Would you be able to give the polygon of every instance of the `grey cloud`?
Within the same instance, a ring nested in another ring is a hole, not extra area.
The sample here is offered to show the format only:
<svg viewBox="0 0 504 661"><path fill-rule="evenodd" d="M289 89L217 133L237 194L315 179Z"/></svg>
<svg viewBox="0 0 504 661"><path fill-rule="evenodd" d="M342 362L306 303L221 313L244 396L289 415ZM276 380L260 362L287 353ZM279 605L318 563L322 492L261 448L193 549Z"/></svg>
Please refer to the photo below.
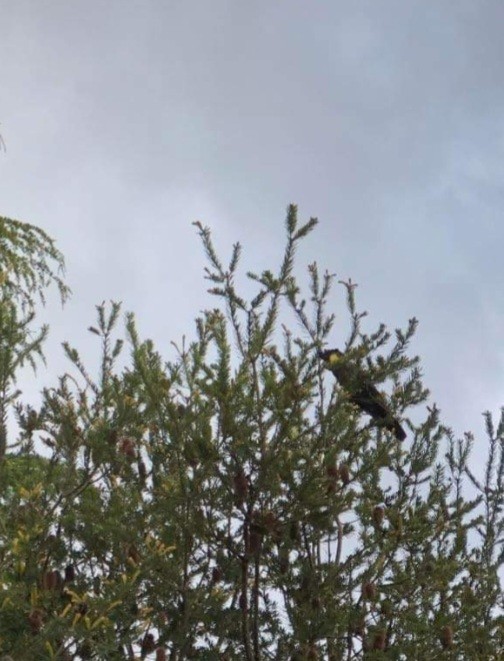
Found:
<svg viewBox="0 0 504 661"><path fill-rule="evenodd" d="M2 130L9 152L0 156L2 213L40 224L58 239L67 256L71 283L80 302L71 309L68 333L79 333L89 322L94 302L116 296L141 314L146 334L170 339L183 333L205 301L201 251L189 221L199 218L215 227L218 245L227 250L235 239L244 241L248 268L269 267L279 257L285 204L298 201L302 216L318 215L322 223L300 256L360 282L359 299L376 320L399 324L415 314L422 320L417 347L425 357L427 379L453 425L480 424L480 409L501 404L503 389L500 338L504 329L502 246L504 46L501 34L504 6L497 1L381 2L255 2L53 2L48 5L24 0L4 10L0 54L2 81ZM461 376L460 353L471 355Z"/></svg>

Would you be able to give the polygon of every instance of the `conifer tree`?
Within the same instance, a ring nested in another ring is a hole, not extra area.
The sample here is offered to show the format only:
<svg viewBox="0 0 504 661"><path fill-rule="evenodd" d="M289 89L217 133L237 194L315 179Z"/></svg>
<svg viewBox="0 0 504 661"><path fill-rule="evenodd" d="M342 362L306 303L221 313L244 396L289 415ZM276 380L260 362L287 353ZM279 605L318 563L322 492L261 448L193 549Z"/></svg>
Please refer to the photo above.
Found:
<svg viewBox="0 0 504 661"><path fill-rule="evenodd" d="M77 348L64 344L74 370L44 390L42 406L36 412L19 405L20 449L8 455L0 505L0 567L4 595L0 607L0 652L16 659L248 659L500 659L504 651L501 583L503 529L504 419L495 427L486 414L488 449L485 472L480 478L469 465L473 436L455 440L423 386L419 358L409 354L417 323L413 318L404 330L389 333L384 325L366 333L352 282L341 283L348 305L349 331L345 339L333 313L332 275L310 264L308 294L303 296L294 271L295 247L316 227L315 219L299 226L296 206L288 207L285 252L277 272L247 273L257 290L249 301L239 290L241 247L235 244L228 266L217 255L209 229L196 224L208 259L206 276L221 307L210 307L197 319L194 340L173 345L176 358L166 363L150 340L140 340L133 314L126 315L126 338L131 358L120 368L124 342L118 335L120 304L98 305L96 325L89 327L100 345L101 367L97 375L90 374ZM319 360L319 350L344 342L344 353L375 388L384 391L391 414L400 418L407 438L401 442L388 427L365 415Z"/></svg>
<svg viewBox="0 0 504 661"><path fill-rule="evenodd" d="M0 464L5 456L7 445L7 417L9 408L16 400L20 393L14 388L18 371L26 362L35 369L37 357L43 358L42 344L49 330L45 324L35 336L32 331L31 324L35 317L35 303L38 298L43 304L45 300L45 289L54 282L58 288L63 303L70 292L59 274L65 269L63 257L47 234L33 225L0 217Z"/></svg>

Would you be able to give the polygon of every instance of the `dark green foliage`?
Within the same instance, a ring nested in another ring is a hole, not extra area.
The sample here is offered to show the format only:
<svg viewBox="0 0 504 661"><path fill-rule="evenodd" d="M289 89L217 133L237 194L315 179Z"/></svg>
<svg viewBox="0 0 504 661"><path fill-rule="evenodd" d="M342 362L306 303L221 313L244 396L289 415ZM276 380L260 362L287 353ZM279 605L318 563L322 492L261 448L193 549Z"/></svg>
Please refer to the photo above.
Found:
<svg viewBox="0 0 504 661"><path fill-rule="evenodd" d="M392 337L383 326L366 335L354 298L355 284L344 283L352 325L345 350L360 360L374 384L393 383L386 400L408 426L408 439L402 443L380 425L366 423L326 372L316 352L334 339L333 317L325 312L333 277L311 264L309 303L302 298L293 271L296 244L316 225L314 220L299 228L295 206L288 207L286 251L278 273L247 274L257 288L250 301L237 290L240 247L236 245L227 269L217 256L208 229L197 226L210 262L206 274L224 308L206 310L196 322L196 339L176 347L176 359L166 364L151 342L139 339L133 315L126 316L126 340L132 354L122 369L118 365L124 343L115 337L120 307L99 305L97 324L89 328L101 344L101 370L95 379L76 350L66 343L65 349L78 374L62 377L56 387L45 389L41 410L19 406L20 444L17 454L8 454L2 468L0 555L3 597L0 603L0 652L16 659L338 659L499 659L504 652L501 585L503 524L504 419L495 430L487 415L489 446L486 473L480 479L467 467L472 437L457 442L440 422L436 406L426 407L428 392L422 385L418 358L407 355L417 321ZM43 446L46 459L35 454Z"/></svg>

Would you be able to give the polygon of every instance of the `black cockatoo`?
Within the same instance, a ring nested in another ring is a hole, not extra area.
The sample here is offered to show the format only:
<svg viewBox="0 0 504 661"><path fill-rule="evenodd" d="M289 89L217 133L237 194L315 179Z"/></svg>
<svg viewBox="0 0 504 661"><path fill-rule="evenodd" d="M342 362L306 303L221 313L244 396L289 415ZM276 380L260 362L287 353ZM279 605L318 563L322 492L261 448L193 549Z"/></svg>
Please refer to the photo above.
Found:
<svg viewBox="0 0 504 661"><path fill-rule="evenodd" d="M394 434L399 441L403 441L406 437L406 433L401 425L391 412L388 406L384 395L378 390L364 373L354 364L349 362L339 349L332 349L319 352L319 357L325 362L326 368L332 372L343 389L349 395L349 400Z"/></svg>

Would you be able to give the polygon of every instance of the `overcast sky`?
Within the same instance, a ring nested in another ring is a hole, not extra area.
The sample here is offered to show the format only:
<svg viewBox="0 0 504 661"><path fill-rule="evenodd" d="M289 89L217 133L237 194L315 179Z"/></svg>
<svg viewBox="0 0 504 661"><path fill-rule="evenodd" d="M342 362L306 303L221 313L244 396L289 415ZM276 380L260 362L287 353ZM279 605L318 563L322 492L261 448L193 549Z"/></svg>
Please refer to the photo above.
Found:
<svg viewBox="0 0 504 661"><path fill-rule="evenodd" d="M47 353L51 376L67 369L59 344L69 338L87 360L98 349L97 338L85 330L95 319L94 305L105 299L123 300L124 309L137 312L142 336L152 337L165 357L171 356L169 342L193 333L193 320L202 308L215 306L203 277L204 258L192 221L198 219L212 227L218 249L227 255L234 241L243 243L246 269L276 268L282 255L286 204L297 203L302 220L316 215L321 223L298 254L299 274L309 261L359 283L358 304L369 311L369 329L383 321L394 329L416 315L421 323L411 351L422 356L426 383L442 410L443 420L459 434L470 429L483 439L482 410L497 412L504 401L504 217L504 3L500 0L269 1L79 0L0 0L0 130L8 149L0 155L0 214L39 225L55 238L65 257L73 299L62 312L54 302L48 309L52 330ZM341 324L334 329L334 345L343 345L346 330L343 292L335 292L334 305ZM39 388L31 377L21 384L27 394Z"/></svg>

